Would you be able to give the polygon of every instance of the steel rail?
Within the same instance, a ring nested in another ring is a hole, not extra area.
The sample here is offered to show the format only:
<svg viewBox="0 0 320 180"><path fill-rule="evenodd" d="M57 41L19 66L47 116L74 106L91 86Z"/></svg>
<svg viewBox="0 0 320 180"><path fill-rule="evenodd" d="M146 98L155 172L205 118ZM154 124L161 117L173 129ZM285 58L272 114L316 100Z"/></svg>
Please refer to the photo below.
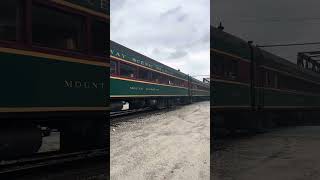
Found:
<svg viewBox="0 0 320 180"><path fill-rule="evenodd" d="M44 154L37 156L33 156L25 158L23 158L15 160L5 161L1 162L0 169L0 176L11 174L16 174L23 171L32 170L38 168L47 167L60 164L71 162L75 161L88 159L102 157L107 157L108 153L108 149L96 149L94 150L83 151L68 153L53 153L50 155Z"/></svg>
<svg viewBox="0 0 320 180"><path fill-rule="evenodd" d="M150 110L152 110L152 108L148 107L146 108L136 109L130 110L120 111L114 112L110 112L110 117L113 118L123 116L129 115L137 113L144 112Z"/></svg>

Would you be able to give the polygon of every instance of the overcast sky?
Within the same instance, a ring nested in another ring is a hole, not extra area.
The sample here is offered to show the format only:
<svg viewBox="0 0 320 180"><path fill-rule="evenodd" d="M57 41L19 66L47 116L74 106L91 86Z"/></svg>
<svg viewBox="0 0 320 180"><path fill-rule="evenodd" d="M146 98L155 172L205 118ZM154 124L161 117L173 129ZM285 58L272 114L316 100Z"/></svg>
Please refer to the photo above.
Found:
<svg viewBox="0 0 320 180"><path fill-rule="evenodd" d="M217 26L221 20L224 27L225 27L224 31L228 32L245 39L246 40L253 40L255 44L263 45L264 44L292 43L309 42L320 42L320 13L319 9L320 5L320 0L213 0L211 3L211 8L212 12L211 17L211 24ZM311 46L306 46L267 48L267 50L296 63L296 58L297 52L306 51L313 51L320 50L320 45L313 45Z"/></svg>
<svg viewBox="0 0 320 180"><path fill-rule="evenodd" d="M209 75L210 71L210 54L209 50L210 46L210 0L112 0L110 12L111 20L111 40L112 40L162 63L191 75ZM199 80L204 77L198 77Z"/></svg>

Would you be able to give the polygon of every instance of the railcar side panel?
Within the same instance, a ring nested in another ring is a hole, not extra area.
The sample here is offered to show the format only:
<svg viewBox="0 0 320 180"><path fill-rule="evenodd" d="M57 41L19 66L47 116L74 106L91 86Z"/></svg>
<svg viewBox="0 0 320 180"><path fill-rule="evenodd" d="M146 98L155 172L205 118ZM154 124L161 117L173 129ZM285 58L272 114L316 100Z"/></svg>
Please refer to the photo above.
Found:
<svg viewBox="0 0 320 180"><path fill-rule="evenodd" d="M250 87L247 85L238 84L234 83L227 83L218 81L214 81L214 89L213 94L214 92L213 100L213 104L216 106L223 106L227 107L229 106L233 107L240 106L250 106Z"/></svg>
<svg viewBox="0 0 320 180"><path fill-rule="evenodd" d="M111 85L110 87L110 91L111 97L115 97L119 96L122 97L129 96L127 97L134 96L188 96L188 88L169 86L157 84L152 84L148 83L122 79L111 77L110 80Z"/></svg>
<svg viewBox="0 0 320 180"><path fill-rule="evenodd" d="M69 2L73 4L81 6L85 8L87 8L94 11L106 14L108 11L109 13L109 7L108 0L76 0L66 0L64 1ZM61 0L53 0L51 1L56 1L61 2Z"/></svg>
<svg viewBox="0 0 320 180"><path fill-rule="evenodd" d="M195 89L193 90L192 91L192 96L208 96L206 97L210 96L210 91L200 90Z"/></svg>
<svg viewBox="0 0 320 180"><path fill-rule="evenodd" d="M103 65L93 65L71 62L60 60L51 59L43 57L28 56L16 54L5 53L1 52L0 55L1 60L0 65L0 77L2 85L1 88L0 107L106 107L106 97L105 93L108 86L105 84L106 80L107 67Z"/></svg>
<svg viewBox="0 0 320 180"><path fill-rule="evenodd" d="M291 93L279 90L273 90L265 89L264 92L264 106L269 108L274 107L290 109L290 107L294 108L297 107L304 108L311 107L320 106L320 96L307 94L302 94L298 92L291 92Z"/></svg>

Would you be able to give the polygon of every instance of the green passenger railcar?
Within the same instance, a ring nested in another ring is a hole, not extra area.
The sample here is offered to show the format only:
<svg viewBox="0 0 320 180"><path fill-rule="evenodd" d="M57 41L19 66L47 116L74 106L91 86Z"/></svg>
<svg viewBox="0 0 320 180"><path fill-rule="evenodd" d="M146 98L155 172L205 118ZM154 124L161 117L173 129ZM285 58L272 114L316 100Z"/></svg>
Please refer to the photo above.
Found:
<svg viewBox="0 0 320 180"><path fill-rule="evenodd" d="M110 80L110 94L111 100L114 105L114 110L118 110L122 109L123 102L129 102L130 108L139 108L147 106L155 106L164 107L171 104L189 102L193 100L204 99L209 97L209 85L204 83L181 72L158 62L125 47L115 42L111 41L110 52L111 57L110 68L111 73Z"/></svg>
<svg viewBox="0 0 320 180"><path fill-rule="evenodd" d="M0 5L0 73L1 90L0 99L0 144L7 144L0 149L0 159L32 154L38 151L42 142L41 127L57 128L60 132L60 151L78 151L88 149L106 147L105 131L102 127L105 121L107 107L106 94L109 90L109 83L107 74L109 74L109 65L107 57L107 51L109 36L109 29L108 25L109 17L106 13L108 8L104 6L103 1L94 1L98 3L93 5L90 1L78 0L1 0Z"/></svg>
<svg viewBox="0 0 320 180"><path fill-rule="evenodd" d="M212 116L216 117L215 126L223 126L232 129L236 129L240 127L252 128L261 127L264 123L268 124L275 119L281 119L287 123L290 121L303 121L302 117L314 114L310 111L320 110L320 74L312 71L311 69L304 68L285 59L279 57L259 48L253 46L251 51L249 43L241 39L223 31L222 29L211 27L211 43L211 57L213 65L211 70L212 74L211 98ZM272 119L267 117L277 117ZM275 123L284 123L278 121ZM251 68L254 70L250 73Z"/></svg>

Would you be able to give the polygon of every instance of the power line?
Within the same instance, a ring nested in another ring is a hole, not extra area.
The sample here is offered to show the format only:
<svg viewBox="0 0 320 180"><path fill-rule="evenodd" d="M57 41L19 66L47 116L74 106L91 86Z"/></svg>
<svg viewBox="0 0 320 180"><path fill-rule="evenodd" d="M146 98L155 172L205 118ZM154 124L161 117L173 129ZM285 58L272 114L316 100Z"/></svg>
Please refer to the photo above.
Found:
<svg viewBox="0 0 320 180"><path fill-rule="evenodd" d="M298 43L282 44L278 44L262 45L257 45L257 47L277 47L292 46L296 46L311 45L320 45L320 42L308 42L306 43Z"/></svg>
<svg viewBox="0 0 320 180"><path fill-rule="evenodd" d="M192 75L192 77L198 77L202 76L206 77L207 76L211 76L209 75Z"/></svg>
<svg viewBox="0 0 320 180"><path fill-rule="evenodd" d="M314 17L296 18L289 18L277 17L273 17L271 18L243 18L229 19L225 19L225 22L234 22L251 23L285 23L283 22L293 23L291 22L297 23L309 21L320 21L320 17ZM218 21L217 19L216 21Z"/></svg>
<svg viewBox="0 0 320 180"><path fill-rule="evenodd" d="M320 21L320 19L318 18L310 18L308 19L271 19L255 20L250 20L252 19L244 20L240 20L236 22L249 23L299 23L316 21Z"/></svg>

